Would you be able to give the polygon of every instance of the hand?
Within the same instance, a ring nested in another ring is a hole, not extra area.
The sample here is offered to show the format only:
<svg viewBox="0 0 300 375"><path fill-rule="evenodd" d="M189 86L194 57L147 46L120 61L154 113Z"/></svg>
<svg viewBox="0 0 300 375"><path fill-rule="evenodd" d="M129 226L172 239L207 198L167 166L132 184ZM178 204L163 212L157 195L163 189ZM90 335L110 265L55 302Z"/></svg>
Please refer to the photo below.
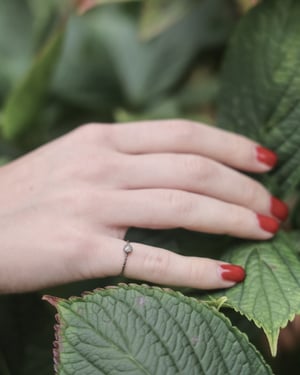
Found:
<svg viewBox="0 0 300 375"><path fill-rule="evenodd" d="M121 271L125 255L123 251L125 233L129 227L168 228L180 227L202 232L226 234L241 237L265 240L272 237L279 225L275 218L286 219L287 209L283 203L272 197L262 185L232 168L254 172L267 172L276 162L276 155L241 136L203 125L185 121L175 120L116 125L93 124L82 126L69 134L5 166L0 169L0 216L1 232L0 292L29 291L77 280L118 275ZM162 284L188 286L198 288L228 288L245 277L241 267L229 267L221 261L181 256L166 250L134 243L133 252L128 257L124 274L129 277Z"/></svg>

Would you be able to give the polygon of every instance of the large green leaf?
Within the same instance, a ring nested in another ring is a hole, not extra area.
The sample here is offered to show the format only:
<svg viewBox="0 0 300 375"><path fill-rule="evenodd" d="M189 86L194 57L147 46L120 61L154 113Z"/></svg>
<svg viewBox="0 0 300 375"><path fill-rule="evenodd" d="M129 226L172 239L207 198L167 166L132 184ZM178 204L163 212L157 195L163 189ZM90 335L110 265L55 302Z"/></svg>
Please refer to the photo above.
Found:
<svg viewBox="0 0 300 375"><path fill-rule="evenodd" d="M271 371L259 354L243 334L231 325L224 315L204 304L175 292L135 285L121 285L118 287L99 290L80 298L72 298L68 300L58 300L52 297L45 297L51 302L55 304L58 310L58 319L56 351L57 370L59 375L72 374L88 374L92 375L125 373L134 375L145 374L183 374L207 375L242 374L271 374Z"/></svg>
<svg viewBox="0 0 300 375"><path fill-rule="evenodd" d="M247 135L273 149L278 153L280 162L279 166L265 182L273 188L274 193L282 196L291 192L300 183L300 63L300 21L300 2L296 0L265 0L243 17L233 36L224 67L223 87L220 98L219 126Z"/></svg>
<svg viewBox="0 0 300 375"><path fill-rule="evenodd" d="M226 304L247 317L264 330L269 342L272 354L276 355L278 337L280 329L286 326L289 321L293 320L296 314L300 314L300 275L299 244L295 240L298 236L280 233L272 241L264 242L249 242L232 249L225 255L223 259L232 263L241 265L246 268L247 276L244 282L232 288L225 291L221 295L227 297ZM220 292L215 295L220 297Z"/></svg>

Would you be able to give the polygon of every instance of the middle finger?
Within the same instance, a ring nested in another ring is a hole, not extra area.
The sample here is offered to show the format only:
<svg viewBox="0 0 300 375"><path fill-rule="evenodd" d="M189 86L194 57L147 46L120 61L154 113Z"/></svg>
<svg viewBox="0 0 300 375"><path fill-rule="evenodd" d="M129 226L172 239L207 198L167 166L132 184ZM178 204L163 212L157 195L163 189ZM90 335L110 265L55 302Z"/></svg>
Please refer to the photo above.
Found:
<svg viewBox="0 0 300 375"><path fill-rule="evenodd" d="M271 215L281 220L285 220L288 214L288 208L284 203L271 196L267 189L261 184L247 176L235 170L220 163L201 156L188 154L153 154L149 155L139 155L131 156L127 155L122 157L122 167L117 179L118 188L135 189L152 188L175 189L196 193L218 199L222 201L245 207L262 214Z"/></svg>

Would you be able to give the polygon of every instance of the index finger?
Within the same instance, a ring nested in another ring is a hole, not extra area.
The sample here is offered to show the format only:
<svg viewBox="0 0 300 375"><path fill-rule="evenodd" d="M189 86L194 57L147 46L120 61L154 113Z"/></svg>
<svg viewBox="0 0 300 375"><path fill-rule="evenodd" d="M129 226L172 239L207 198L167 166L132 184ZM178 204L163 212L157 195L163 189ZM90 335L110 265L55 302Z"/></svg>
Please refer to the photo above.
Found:
<svg viewBox="0 0 300 375"><path fill-rule="evenodd" d="M111 139L113 144L117 150L124 153L133 154L164 153L180 153L201 155L235 168L246 171L259 173L269 171L277 163L277 157L275 153L265 148L253 141L243 136L210 126L190 121L182 120L164 120L162 121L148 121L137 123L120 124L111 126L112 132Z"/></svg>

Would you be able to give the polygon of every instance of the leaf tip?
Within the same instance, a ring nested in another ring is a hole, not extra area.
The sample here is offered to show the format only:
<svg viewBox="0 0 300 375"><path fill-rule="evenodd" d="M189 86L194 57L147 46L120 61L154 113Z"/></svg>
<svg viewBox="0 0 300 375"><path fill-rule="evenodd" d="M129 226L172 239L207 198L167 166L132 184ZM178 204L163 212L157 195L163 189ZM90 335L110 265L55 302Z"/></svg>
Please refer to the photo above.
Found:
<svg viewBox="0 0 300 375"><path fill-rule="evenodd" d="M272 357L276 357L277 353L277 340L275 340L275 341L271 343L270 341L270 349Z"/></svg>
<svg viewBox="0 0 300 375"><path fill-rule="evenodd" d="M62 299L58 297L48 295L44 295L42 298L42 300L46 301L52 305L52 306L57 307L58 304L61 300L62 302Z"/></svg>
<svg viewBox="0 0 300 375"><path fill-rule="evenodd" d="M279 334L279 329L277 329L272 332L266 332L266 331L264 328L263 330L267 338L267 340L269 344L270 350L272 357L276 357L277 353L278 342Z"/></svg>

